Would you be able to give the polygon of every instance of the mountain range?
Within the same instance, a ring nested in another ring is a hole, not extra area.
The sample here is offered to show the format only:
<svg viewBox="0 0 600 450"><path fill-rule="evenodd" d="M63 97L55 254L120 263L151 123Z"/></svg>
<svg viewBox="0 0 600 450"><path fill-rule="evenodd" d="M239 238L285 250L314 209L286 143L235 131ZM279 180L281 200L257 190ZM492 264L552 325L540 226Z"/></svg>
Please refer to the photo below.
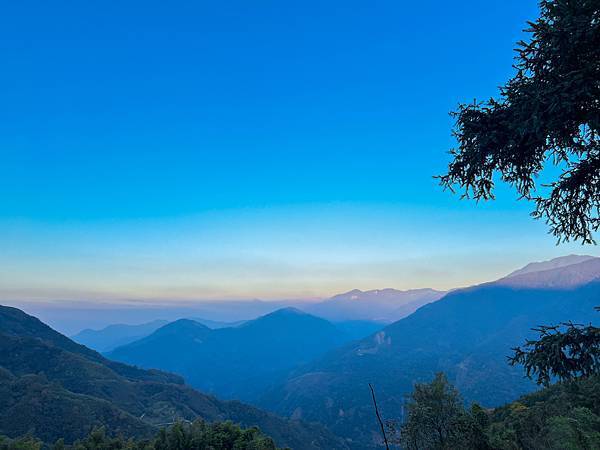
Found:
<svg viewBox="0 0 600 450"><path fill-rule="evenodd" d="M399 290L387 288L375 290L363 291L357 289L317 302L296 301L287 303L301 310L333 322L353 338L361 338L381 328L385 325L407 316L423 305L437 300L443 296L444 292L429 289ZM85 329L73 335L72 339L102 353L107 353L115 349L146 337L161 327L174 320L157 319L139 325L112 324L99 329ZM183 310L181 314L188 313L187 317L212 329L233 327L243 324L245 320L228 321L207 319L193 314L193 310ZM249 311L255 311L261 316L286 307L284 302L268 302L252 301L253 309L245 308ZM200 311L213 317L220 308L210 303L203 303ZM237 303L233 305L226 303L231 307L237 307ZM165 313L169 317L172 313Z"/></svg>
<svg viewBox="0 0 600 450"><path fill-rule="evenodd" d="M536 271L530 270L526 272L512 275L491 283L495 285L509 286L515 288L533 288L544 289L555 288L560 289L573 288L588 283L597 279L600 272L600 258L586 258L583 262L579 261L572 264L562 265L558 267L546 270L545 266L539 266L540 270ZM562 264L566 263L563 259Z"/></svg>
<svg viewBox="0 0 600 450"><path fill-rule="evenodd" d="M197 321L186 319L178 320L162 327L143 339L118 348L107 354L109 358L147 368L156 368L180 374L193 386L224 398L252 400L275 382L282 379L290 369L308 362L330 350L352 340L360 324L346 324L345 330L323 319L311 315L294 308L287 307L237 326L211 330Z"/></svg>
<svg viewBox="0 0 600 450"><path fill-rule="evenodd" d="M15 308L0 306L0 433L12 437L29 434L50 443L61 437L68 443L85 436L95 427L104 426L112 433L128 436L144 437L155 433L158 428L179 419L193 420L199 418L209 421L231 420L244 426L258 426L280 445L297 449L346 448L345 443L320 426L282 418L236 401L225 402L201 393L185 385L180 377L155 370L145 370L109 360L98 353L65 337L38 320Z"/></svg>
<svg viewBox="0 0 600 450"><path fill-rule="evenodd" d="M557 269L578 264L596 258L589 255L567 255L564 256L545 261L532 262L519 269L512 272L504 278L508 278L529 273L538 273L553 269Z"/></svg>
<svg viewBox="0 0 600 450"><path fill-rule="evenodd" d="M499 406L533 390L536 386L523 376L522 368L506 364L511 348L534 336L533 327L570 320L579 323L598 323L598 315L594 310L600 296L600 258L572 256L530 264L495 281L445 293L429 290L398 291L391 289L349 292L305 307L331 318L332 322L289 306L242 323L215 324L204 320L181 319L166 323L153 322L139 326L114 326L92 333L80 333L78 339L89 339L90 345L119 345L104 356L65 337L33 317L17 309L0 306L0 433L12 436L29 433L49 442L60 436L72 441L100 424L128 436L147 436L176 419L234 420L244 426L258 426L280 444L296 449L379 449L380 439L367 384L374 385L384 419L402 420L405 397L417 382L429 382L437 371L444 371L469 402L476 401L487 407ZM223 398L243 399L256 405L220 400L192 389L184 380L193 386ZM401 319L384 326L397 313ZM373 320L335 320L367 317ZM414 307L412 314L403 314Z"/></svg>
<svg viewBox="0 0 600 450"><path fill-rule="evenodd" d="M486 406L500 405L534 389L534 384L523 376L522 368L508 366L507 358L512 348L523 343L525 339L533 336L531 328L543 324L555 324L569 319L582 324L599 321L594 309L600 302L600 259L596 258L545 270L547 266L538 266L539 271L530 270L499 281L450 292L438 301L423 306L413 314L388 326L373 335L335 350L291 373L285 382L265 393L257 404L284 415L325 424L338 435L348 438L354 448L376 447L379 438L370 400L369 382L376 388L382 414L388 419L402 419L404 398L412 389L413 383L431 380L436 372L444 371L469 401L476 401Z"/></svg>
<svg viewBox="0 0 600 450"><path fill-rule="evenodd" d="M360 320L378 321L384 323L390 323L409 315L425 304L438 300L446 293L430 289L418 289L402 291L390 288L364 291L356 289L330 298L321 302L304 306L302 309L314 315L330 320L337 321Z"/></svg>

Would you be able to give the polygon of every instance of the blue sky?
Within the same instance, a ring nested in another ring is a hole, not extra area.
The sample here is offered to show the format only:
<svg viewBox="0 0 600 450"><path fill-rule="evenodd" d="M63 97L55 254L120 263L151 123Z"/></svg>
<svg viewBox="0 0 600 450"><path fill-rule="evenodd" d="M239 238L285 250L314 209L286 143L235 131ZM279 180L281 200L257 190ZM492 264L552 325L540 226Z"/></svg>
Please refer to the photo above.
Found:
<svg viewBox="0 0 600 450"><path fill-rule="evenodd" d="M514 43L521 38L525 22L536 17L535 1L479 2L385 1L273 2L11 2L0 18L0 99L0 299L242 298L288 298L325 296L353 288L453 287L488 280L529 261L574 252L596 254L596 250L575 245L557 247L543 225L529 220L530 205L516 201L513 193L501 187L495 203L475 205L441 190L431 176L443 172L452 146L450 111L461 101L489 98L511 74Z"/></svg>

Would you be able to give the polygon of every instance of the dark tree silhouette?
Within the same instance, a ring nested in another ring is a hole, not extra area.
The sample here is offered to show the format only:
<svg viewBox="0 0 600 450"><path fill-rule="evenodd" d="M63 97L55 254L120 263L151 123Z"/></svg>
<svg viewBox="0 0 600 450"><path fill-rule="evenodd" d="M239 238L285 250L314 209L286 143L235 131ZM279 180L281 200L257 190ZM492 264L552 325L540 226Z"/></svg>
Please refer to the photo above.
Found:
<svg viewBox="0 0 600 450"><path fill-rule="evenodd" d="M445 175L439 177L442 185L454 191L456 186L463 191L463 197L486 200L494 198L494 178L496 174L513 186L522 197L536 202L532 217L545 219L554 235L561 241L580 240L584 243L594 243L593 234L600 225L600 0L542 0L540 4L540 18L529 24L530 41L518 43L515 75L500 89L500 98L481 103L463 104L452 114L456 119L455 134L459 146L450 152L453 158ZM548 164L557 165L562 174L544 187L536 185L536 178Z"/></svg>
<svg viewBox="0 0 600 450"><path fill-rule="evenodd" d="M519 364L523 365L529 378L536 378L536 382L547 387L554 378L563 381L600 374L600 328L590 325L584 326L569 322L555 326L540 326L537 330L540 335L539 339L527 341L523 348L519 347L514 349L514 355L509 358L509 364L514 365Z"/></svg>

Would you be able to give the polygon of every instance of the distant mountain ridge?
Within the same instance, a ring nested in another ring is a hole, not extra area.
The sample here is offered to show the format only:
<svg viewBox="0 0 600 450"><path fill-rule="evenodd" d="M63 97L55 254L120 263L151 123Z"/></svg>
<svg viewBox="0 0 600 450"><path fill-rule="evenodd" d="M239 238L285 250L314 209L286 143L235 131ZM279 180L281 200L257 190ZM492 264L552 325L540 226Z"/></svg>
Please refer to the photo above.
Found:
<svg viewBox="0 0 600 450"><path fill-rule="evenodd" d="M191 320L179 320L164 326L145 338L114 350L108 356L114 359L147 368L157 368L177 373L183 376L191 385L223 397L250 400L258 395L276 380L281 379L289 370L349 341L351 337L330 322L292 307L284 308L234 327L211 330Z"/></svg>
<svg viewBox="0 0 600 450"><path fill-rule="evenodd" d="M105 426L110 433L121 433L126 436L144 437L155 433L158 425L169 423L176 419L202 418L208 421L231 420L244 426L258 426L281 445L310 450L325 448L345 449L346 445L322 427L283 419L239 402L225 402L198 392L183 384L183 380L178 376L154 370L145 370L108 360L98 353L72 341L36 319L15 308L0 306L0 433L13 437L28 433L50 443L63 436L68 443L82 437L98 426Z"/></svg>
<svg viewBox="0 0 600 450"><path fill-rule="evenodd" d="M168 323L166 320L157 320L146 323L137 325L119 324L110 325L99 330L87 329L81 331L71 337L74 341L100 352L107 352L117 347L137 340L149 334Z"/></svg>
<svg viewBox="0 0 600 450"><path fill-rule="evenodd" d="M369 320L389 323L407 316L423 305L440 299L446 293L427 288L402 291L394 289L387 288L365 291L355 289L345 293L337 295L321 302L303 307L307 312L330 320Z"/></svg>
<svg viewBox="0 0 600 450"><path fill-rule="evenodd" d="M543 263L535 263L536 266L529 265L522 269L496 281L492 284L522 288L539 288L568 289L583 285L591 282L600 279L600 258L590 257L577 257L571 256L566 260L559 258ZM567 264L566 261L573 261Z"/></svg>
<svg viewBox="0 0 600 450"><path fill-rule="evenodd" d="M558 269L572 265L582 263L597 257L586 255L576 255L572 254L567 256L559 257L546 261L532 262L521 268L512 272L503 278L508 278L534 272L539 272L554 269Z"/></svg>
<svg viewBox="0 0 600 450"><path fill-rule="evenodd" d="M86 329L72 336L72 339L77 342L102 353L107 353L119 347L141 339L149 335L158 329L171 322L166 320L157 320L137 325L123 324L118 324L110 325L98 330ZM228 322L210 320L194 317L191 319L212 329L237 326L245 322L244 321Z"/></svg>

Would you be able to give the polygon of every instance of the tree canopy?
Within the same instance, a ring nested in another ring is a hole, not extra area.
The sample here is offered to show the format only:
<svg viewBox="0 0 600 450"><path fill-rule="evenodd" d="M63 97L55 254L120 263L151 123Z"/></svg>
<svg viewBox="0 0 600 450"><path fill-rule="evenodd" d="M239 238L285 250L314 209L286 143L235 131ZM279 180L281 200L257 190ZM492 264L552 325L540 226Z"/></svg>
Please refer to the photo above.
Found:
<svg viewBox="0 0 600 450"><path fill-rule="evenodd" d="M394 423L390 421L389 426L394 442L399 444L403 449L412 450L428 449L435 450L447 450L459 448L485 448L485 439L483 435L483 426L485 422L485 415L478 405L473 405L470 411L465 410L461 397L457 389L449 383L444 373L438 373L431 383L416 384L406 404L407 418L398 431Z"/></svg>
<svg viewBox="0 0 600 450"><path fill-rule="evenodd" d="M541 0L540 17L526 29L531 39L517 43L516 73L500 90L499 98L462 105L452 114L456 119L455 134L459 146L450 152L453 158L446 174L440 177L441 185L454 191L458 187L465 197L480 200L494 199L495 176L512 185L522 197L536 202L532 217L544 219L559 241L580 240L584 243L594 243L593 234L600 225L600 0ZM561 173L544 186L538 186L537 179L547 165L556 165Z"/></svg>
<svg viewBox="0 0 600 450"><path fill-rule="evenodd" d="M527 340L524 346L513 349L515 353L508 359L511 365L522 364L529 378L536 378L536 382L547 387L553 379L564 381L600 374L600 328L590 325L581 325L570 322L554 326L541 326L535 330L539 332L539 339Z"/></svg>
<svg viewBox="0 0 600 450"><path fill-rule="evenodd" d="M168 428L161 429L154 439L135 439L109 435L104 428L98 428L94 430L85 438L77 441L72 445L66 445L63 439L59 439L52 447L52 450L277 450L275 444L272 439L262 434L258 428L243 429L230 422L221 422L209 423L199 420L192 423L178 422ZM0 450L39 450L49 447L40 441L28 436L16 439L9 439L0 435Z"/></svg>
<svg viewBox="0 0 600 450"><path fill-rule="evenodd" d="M513 402L494 409L484 409L475 404L468 409L463 406L458 391L439 373L431 383L418 384L409 399L407 419L398 432L396 426L391 426L393 442L408 450L438 449L495 450L547 450L583 449L590 450L600 448L600 376L591 376L555 384L538 391L521 397Z"/></svg>

